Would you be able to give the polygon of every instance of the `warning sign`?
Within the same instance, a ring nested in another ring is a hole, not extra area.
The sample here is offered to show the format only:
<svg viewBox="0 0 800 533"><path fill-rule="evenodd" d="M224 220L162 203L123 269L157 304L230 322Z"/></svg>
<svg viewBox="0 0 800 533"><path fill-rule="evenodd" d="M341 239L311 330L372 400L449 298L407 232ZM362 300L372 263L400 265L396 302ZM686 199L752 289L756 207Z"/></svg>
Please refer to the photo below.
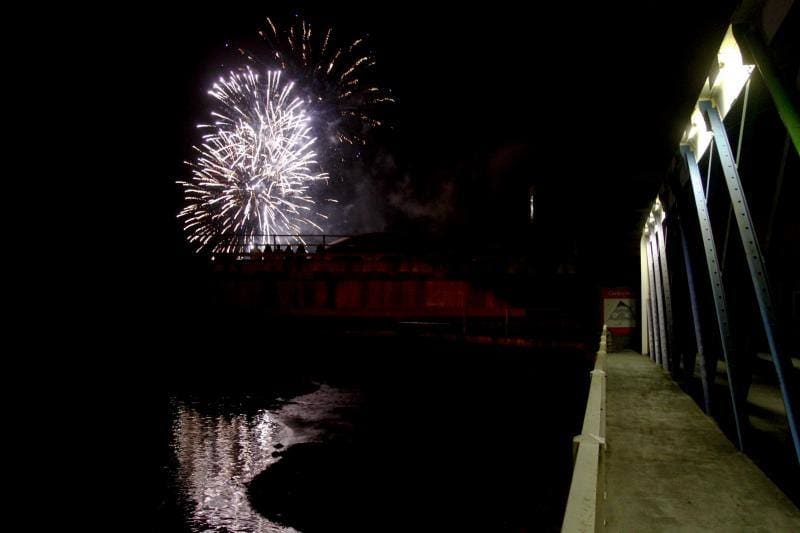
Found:
<svg viewBox="0 0 800 533"><path fill-rule="evenodd" d="M616 330L616 333L621 334L629 333L637 324L636 300L631 290L626 288L616 288L612 289L603 289L602 293L603 299L603 320L609 329Z"/></svg>

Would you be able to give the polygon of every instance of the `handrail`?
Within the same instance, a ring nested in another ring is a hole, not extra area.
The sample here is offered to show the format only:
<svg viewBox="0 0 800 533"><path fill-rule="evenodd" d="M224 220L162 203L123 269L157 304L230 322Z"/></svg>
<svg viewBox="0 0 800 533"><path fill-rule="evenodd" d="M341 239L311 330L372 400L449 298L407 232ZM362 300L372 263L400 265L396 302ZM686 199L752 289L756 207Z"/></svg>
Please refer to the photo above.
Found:
<svg viewBox="0 0 800 533"><path fill-rule="evenodd" d="M604 324L599 348L594 368L591 372L590 386L581 434L573 438L576 449L574 469L561 532L593 532L602 530L604 525L603 512L603 502L605 498L605 485L604 458L606 439L606 374L605 369L608 332Z"/></svg>

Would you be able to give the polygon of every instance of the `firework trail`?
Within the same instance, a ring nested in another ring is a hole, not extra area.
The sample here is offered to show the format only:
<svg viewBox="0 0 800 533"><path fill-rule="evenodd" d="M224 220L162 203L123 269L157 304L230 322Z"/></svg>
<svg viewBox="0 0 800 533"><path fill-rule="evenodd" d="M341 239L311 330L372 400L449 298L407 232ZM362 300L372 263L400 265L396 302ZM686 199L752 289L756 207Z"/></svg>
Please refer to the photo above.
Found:
<svg viewBox="0 0 800 533"><path fill-rule="evenodd" d="M336 46L332 28L319 32L313 31L310 24L301 20L283 30L279 29L271 19L267 17L265 29L258 32L268 48L266 56L272 61L261 61L257 55L240 48L239 52L254 62L276 65L296 81L306 97L315 106L315 116L319 115L321 124L325 129L319 136L328 142L330 155L338 154L341 159L346 146L365 146L368 130L383 124L374 115L382 105L394 101L389 91L369 82L371 70L375 63L374 55L366 48L366 41L362 37L343 47Z"/></svg>
<svg viewBox="0 0 800 533"><path fill-rule="evenodd" d="M196 246L196 251L207 249L213 252L221 252L267 244L268 235L305 233L312 229L323 231L314 220L324 216L317 213L308 188L315 182L327 179L327 174L313 171L317 167L316 154L312 149L316 139L310 136L310 119L303 100L292 95L294 83L282 83L280 71L267 71L263 77L248 67L219 80L208 93L215 99L211 123L198 125L205 133L199 146L193 147L197 153L194 161L186 163L192 168L191 179L178 182L183 188L186 205L178 216L182 220L189 242Z"/></svg>

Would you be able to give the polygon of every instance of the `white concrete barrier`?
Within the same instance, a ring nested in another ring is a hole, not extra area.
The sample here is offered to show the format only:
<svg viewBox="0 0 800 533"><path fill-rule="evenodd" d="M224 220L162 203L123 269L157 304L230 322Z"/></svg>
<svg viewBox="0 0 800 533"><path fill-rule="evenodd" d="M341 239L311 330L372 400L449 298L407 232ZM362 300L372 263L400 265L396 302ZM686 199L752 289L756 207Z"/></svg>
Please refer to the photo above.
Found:
<svg viewBox="0 0 800 533"><path fill-rule="evenodd" d="M605 343L605 326L594 369L591 373L590 386L581 434L574 439L575 448L575 461L572 479L561 532L593 532L602 530L604 526L603 511L603 503L605 499L605 486L604 463L606 423L606 383L605 362L606 358Z"/></svg>

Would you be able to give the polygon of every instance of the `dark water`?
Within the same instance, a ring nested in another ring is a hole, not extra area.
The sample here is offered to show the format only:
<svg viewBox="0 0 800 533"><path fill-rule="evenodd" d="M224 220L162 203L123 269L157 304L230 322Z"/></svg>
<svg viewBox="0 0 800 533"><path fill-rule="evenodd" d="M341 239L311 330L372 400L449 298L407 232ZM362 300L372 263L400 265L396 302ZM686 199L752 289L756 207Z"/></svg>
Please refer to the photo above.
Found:
<svg viewBox="0 0 800 533"><path fill-rule="evenodd" d="M163 412L165 432L162 498L156 518L158 530L239 532L320 531L555 531L559 528L571 472L571 438L580 426L590 362L583 353L554 353L408 338L330 339L295 356L293 366L271 373L267 363L257 369L265 379L244 379L221 388L205 387L199 393L186 387L166 396Z"/></svg>
<svg viewBox="0 0 800 533"><path fill-rule="evenodd" d="M347 434L353 427L346 413L359 400L356 392L319 384L314 391L286 400L278 398L273 402L248 394L210 398L172 398L170 404L171 429L169 447L173 454L172 471L176 496L182 504L187 527L198 531L263 532L294 531L258 514L249 500L248 485L257 476L281 460L280 454L301 443L320 442Z"/></svg>

